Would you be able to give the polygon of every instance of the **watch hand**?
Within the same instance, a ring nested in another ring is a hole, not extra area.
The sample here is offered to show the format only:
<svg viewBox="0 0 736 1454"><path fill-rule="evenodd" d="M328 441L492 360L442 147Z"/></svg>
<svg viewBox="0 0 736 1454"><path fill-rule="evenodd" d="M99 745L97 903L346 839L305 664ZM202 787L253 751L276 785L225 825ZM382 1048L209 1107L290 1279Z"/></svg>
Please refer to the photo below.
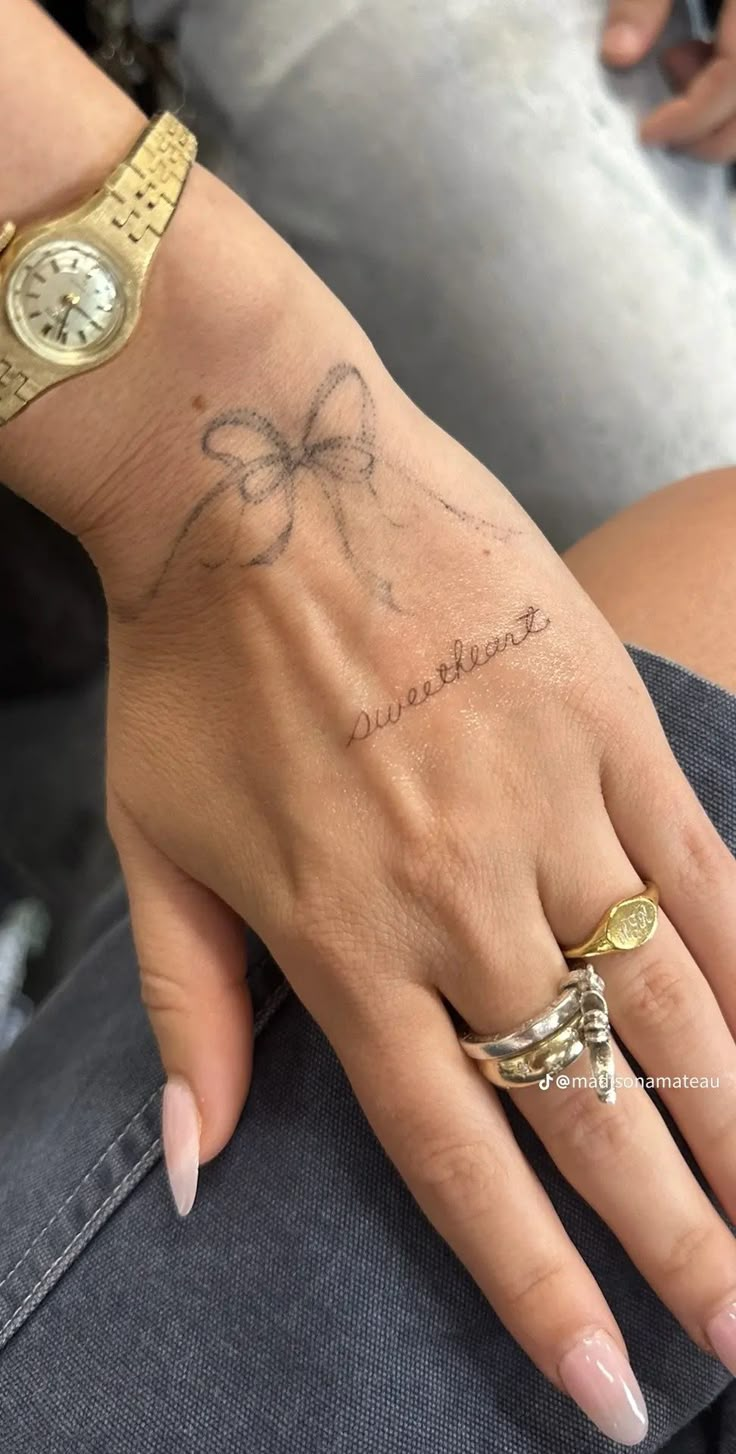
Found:
<svg viewBox="0 0 736 1454"><path fill-rule="evenodd" d="M67 326L70 314L73 308L79 307L79 296L72 293L67 293L62 300L62 304L66 303L66 310L63 314L58 329L57 338L61 339L63 333Z"/></svg>
<svg viewBox="0 0 736 1454"><path fill-rule="evenodd" d="M56 338L61 339L63 333L66 327L71 309L74 305L70 303L66 306L66 310L60 319Z"/></svg>
<svg viewBox="0 0 736 1454"><path fill-rule="evenodd" d="M88 324L99 331L102 331L102 325L83 308L79 302L78 304L73 305L80 314L81 314Z"/></svg>

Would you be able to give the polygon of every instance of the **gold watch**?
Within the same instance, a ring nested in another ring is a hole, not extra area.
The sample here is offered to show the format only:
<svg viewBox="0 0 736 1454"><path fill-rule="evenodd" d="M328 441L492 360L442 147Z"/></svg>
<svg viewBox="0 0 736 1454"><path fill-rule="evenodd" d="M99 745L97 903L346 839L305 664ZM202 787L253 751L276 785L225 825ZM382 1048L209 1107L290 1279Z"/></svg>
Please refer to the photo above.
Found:
<svg viewBox="0 0 736 1454"><path fill-rule="evenodd" d="M196 138L173 114L163 113L149 124L132 150L91 198L62 217L29 226L18 233L12 223L0 224L0 427L41 393L68 378L97 367L114 357L126 345L139 319L146 277L158 246L175 209L196 154Z"/></svg>

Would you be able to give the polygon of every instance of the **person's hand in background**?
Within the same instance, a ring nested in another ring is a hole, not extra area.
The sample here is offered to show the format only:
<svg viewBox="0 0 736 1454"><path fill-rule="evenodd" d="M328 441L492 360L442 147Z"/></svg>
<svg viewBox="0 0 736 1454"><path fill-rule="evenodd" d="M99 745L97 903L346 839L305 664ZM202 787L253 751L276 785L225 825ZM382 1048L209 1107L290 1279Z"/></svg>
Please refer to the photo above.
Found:
<svg viewBox="0 0 736 1454"><path fill-rule="evenodd" d="M675 148L705 162L725 164L736 160L736 0L725 0L713 41L709 43L694 39L671 46L661 56L662 69L677 95L654 110L643 121L639 135L645 144ZM639 62L652 50L662 33L672 9L672 0L610 0L602 47L603 60L614 67L627 68Z"/></svg>

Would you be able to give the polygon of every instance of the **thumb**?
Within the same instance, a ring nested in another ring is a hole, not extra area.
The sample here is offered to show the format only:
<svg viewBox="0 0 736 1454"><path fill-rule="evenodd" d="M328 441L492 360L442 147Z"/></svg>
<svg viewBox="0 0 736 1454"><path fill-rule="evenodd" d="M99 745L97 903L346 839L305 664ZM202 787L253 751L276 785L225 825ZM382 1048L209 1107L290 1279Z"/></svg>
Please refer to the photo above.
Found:
<svg viewBox="0 0 736 1454"><path fill-rule="evenodd" d="M167 1077L162 1106L162 1129L164 1157L174 1200L181 1216L190 1212L196 1192L199 1165L213 1158L228 1143L242 1111L251 1081L253 1045L252 1005L245 978L245 934L242 922L215 894L182 871L145 837L126 810L118 806L111 814L111 827L127 886L134 939L140 968L142 998L151 1021Z"/></svg>
<svg viewBox="0 0 736 1454"><path fill-rule="evenodd" d="M648 53L663 30L672 7L672 0L611 0L603 38L601 55L605 62L616 67L628 67L638 62Z"/></svg>

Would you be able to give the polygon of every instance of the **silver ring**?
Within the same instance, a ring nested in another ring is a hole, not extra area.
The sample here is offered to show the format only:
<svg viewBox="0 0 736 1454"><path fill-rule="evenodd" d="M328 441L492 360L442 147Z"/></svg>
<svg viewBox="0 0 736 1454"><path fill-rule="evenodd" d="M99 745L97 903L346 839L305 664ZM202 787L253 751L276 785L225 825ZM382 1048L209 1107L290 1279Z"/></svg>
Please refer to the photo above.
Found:
<svg viewBox="0 0 736 1454"><path fill-rule="evenodd" d="M536 1046L570 1022L580 1010L578 985L574 983L568 985L544 1011L530 1018L508 1034L501 1036L492 1036L468 1033L462 1036L462 1047L470 1057L478 1060L512 1058L522 1054Z"/></svg>

